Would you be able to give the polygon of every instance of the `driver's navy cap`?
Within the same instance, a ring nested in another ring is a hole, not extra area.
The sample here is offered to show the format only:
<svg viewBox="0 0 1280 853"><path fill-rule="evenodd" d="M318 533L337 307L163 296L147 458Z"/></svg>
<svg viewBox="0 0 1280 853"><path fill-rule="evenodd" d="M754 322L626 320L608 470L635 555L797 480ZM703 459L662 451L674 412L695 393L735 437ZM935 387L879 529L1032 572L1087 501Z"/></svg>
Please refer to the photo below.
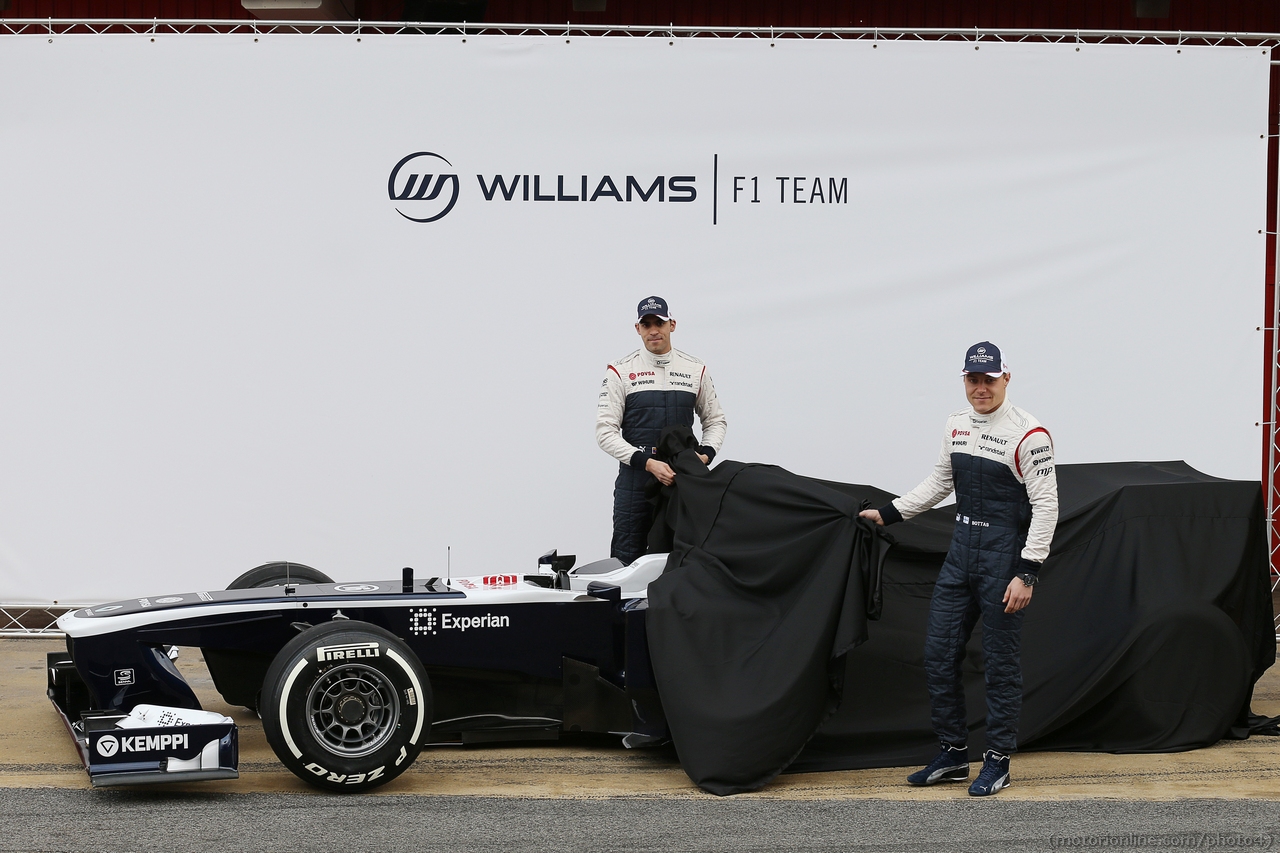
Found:
<svg viewBox="0 0 1280 853"><path fill-rule="evenodd" d="M638 311L637 320L643 319L645 316L652 315L656 316L665 322L670 319L668 306L664 299L656 296L650 296L640 302L637 311Z"/></svg>
<svg viewBox="0 0 1280 853"><path fill-rule="evenodd" d="M990 376L998 377L1009 371L1000 349L989 341L982 341L968 348L963 373L984 373Z"/></svg>

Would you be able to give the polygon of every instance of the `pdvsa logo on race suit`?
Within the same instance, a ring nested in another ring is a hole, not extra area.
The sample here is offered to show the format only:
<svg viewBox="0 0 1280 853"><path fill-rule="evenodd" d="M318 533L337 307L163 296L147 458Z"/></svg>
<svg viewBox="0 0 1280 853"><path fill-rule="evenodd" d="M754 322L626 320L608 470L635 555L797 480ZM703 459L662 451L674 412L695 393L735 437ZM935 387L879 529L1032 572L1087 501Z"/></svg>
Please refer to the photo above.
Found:
<svg viewBox="0 0 1280 853"><path fill-rule="evenodd" d="M184 733L174 733L172 734L127 736L118 738L113 735L105 735L99 738L95 748L99 755L109 758L121 753L163 752L186 749L189 745L189 735Z"/></svg>
<svg viewBox="0 0 1280 853"><path fill-rule="evenodd" d="M355 660L363 658L380 657L380 645L374 641L368 643L355 643L323 647L317 647L316 651L318 663L333 661Z"/></svg>
<svg viewBox="0 0 1280 853"><path fill-rule="evenodd" d="M403 217L413 222L426 223L437 221L447 215L455 206L460 189L457 173L441 173L441 164L452 169L452 164L440 155L424 151L410 154L401 159L393 168L388 179L388 198L396 203L395 210Z"/></svg>

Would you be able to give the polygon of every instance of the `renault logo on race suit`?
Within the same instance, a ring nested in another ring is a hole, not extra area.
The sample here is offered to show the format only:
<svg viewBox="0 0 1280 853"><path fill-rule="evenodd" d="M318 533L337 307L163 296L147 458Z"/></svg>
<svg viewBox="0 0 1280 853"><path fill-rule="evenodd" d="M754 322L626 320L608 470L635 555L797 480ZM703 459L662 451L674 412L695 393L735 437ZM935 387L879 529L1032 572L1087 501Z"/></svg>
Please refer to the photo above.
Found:
<svg viewBox="0 0 1280 853"><path fill-rule="evenodd" d="M390 200L397 203L395 209L401 216L413 222L426 223L437 221L449 213L457 201L460 187L457 173L440 173L441 164L452 169L452 164L438 154L423 151L410 154L401 159L391 171L388 181L388 195Z"/></svg>

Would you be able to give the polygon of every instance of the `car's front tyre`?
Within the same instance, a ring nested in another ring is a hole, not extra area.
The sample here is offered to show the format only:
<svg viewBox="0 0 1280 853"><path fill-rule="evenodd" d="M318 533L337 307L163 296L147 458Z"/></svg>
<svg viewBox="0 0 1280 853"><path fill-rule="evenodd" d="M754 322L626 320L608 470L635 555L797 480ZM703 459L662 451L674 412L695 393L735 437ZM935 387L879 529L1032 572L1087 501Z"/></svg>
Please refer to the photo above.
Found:
<svg viewBox="0 0 1280 853"><path fill-rule="evenodd" d="M342 792L362 791L381 785L402 773L416 758L428 736L431 722L432 696L427 674L415 655L403 642L382 628L363 622L341 620L315 626L296 637L277 654L266 674L259 708L267 740L281 761L295 774L316 787Z"/></svg>

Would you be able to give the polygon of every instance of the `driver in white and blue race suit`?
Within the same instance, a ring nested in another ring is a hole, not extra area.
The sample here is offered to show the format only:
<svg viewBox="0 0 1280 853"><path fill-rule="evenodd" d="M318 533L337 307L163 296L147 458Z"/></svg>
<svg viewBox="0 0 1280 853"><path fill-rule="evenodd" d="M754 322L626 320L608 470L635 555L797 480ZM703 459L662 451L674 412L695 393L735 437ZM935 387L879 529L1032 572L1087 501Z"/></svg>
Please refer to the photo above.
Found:
<svg viewBox="0 0 1280 853"><path fill-rule="evenodd" d="M701 443L696 450L705 465L711 463L722 444L728 425L706 366L698 359L671 347L671 335L676 326L664 299L653 296L639 302L635 327L644 347L608 365L598 403L596 438L600 447L620 463L614 491L612 555L628 565L644 554L656 507L646 499L645 485L656 480L666 486L673 483L677 472L654 455L663 428L670 426L693 426L696 415L701 424Z"/></svg>
<svg viewBox="0 0 1280 853"><path fill-rule="evenodd" d="M992 795L1010 784L1010 756L1015 752L1022 697L1020 634L1024 608L1030 603L1041 565L1048 555L1059 512L1052 437L1036 419L1007 400L1006 391L1012 374L998 347L986 340L968 349L962 374L970 407L949 415L944 432L940 456L930 476L914 489L878 510L864 510L861 515L883 525L909 519L939 503L954 490L956 497L955 531L932 596L924 655L933 727L942 744L937 758L907 779L911 785L930 785L947 781L969 780L968 731L961 669L965 648L979 615L983 618L983 647L988 715L983 766L968 792L974 796Z"/></svg>

